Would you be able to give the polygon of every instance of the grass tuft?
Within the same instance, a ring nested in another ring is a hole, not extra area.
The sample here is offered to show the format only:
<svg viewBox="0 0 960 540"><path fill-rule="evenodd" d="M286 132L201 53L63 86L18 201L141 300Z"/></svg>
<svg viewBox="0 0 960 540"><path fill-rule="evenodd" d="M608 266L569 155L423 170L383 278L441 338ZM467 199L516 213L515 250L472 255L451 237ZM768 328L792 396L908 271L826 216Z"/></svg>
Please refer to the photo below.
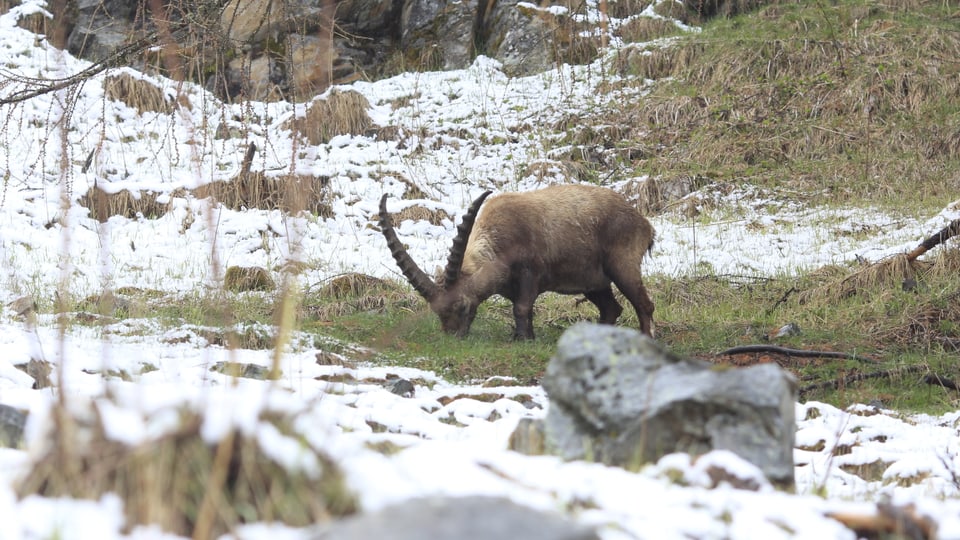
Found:
<svg viewBox="0 0 960 540"><path fill-rule="evenodd" d="M127 73L105 77L103 85L106 97L113 100L118 101L134 109L141 114L148 112L170 114L174 109L174 101L166 96L163 90L154 84L144 79L137 78Z"/></svg>
<svg viewBox="0 0 960 540"><path fill-rule="evenodd" d="M300 118L293 118L284 123L284 127L303 137L313 145L327 144L335 135L362 135L373 125L367 111L370 107L368 100L361 93L351 90L333 90L325 97L315 100L308 108L305 116Z"/></svg>
<svg viewBox="0 0 960 540"><path fill-rule="evenodd" d="M123 499L128 528L138 525L156 525L173 534L211 538L227 533L243 523L279 521L293 527L303 527L355 512L358 504L347 488L343 476L332 460L290 429L291 420L266 414L260 419L261 426L269 426L284 437L296 440L303 452L315 466L308 470L290 470L286 465L275 462L261 447L257 437L234 431L227 434L220 443L208 443L201 435L202 417L191 411L181 410L178 426L164 434L138 444L131 445L109 437L99 407L87 418L72 417L63 406L54 409L55 425L50 434L51 440L17 488L20 497L37 494L49 497L99 498L112 492Z"/></svg>

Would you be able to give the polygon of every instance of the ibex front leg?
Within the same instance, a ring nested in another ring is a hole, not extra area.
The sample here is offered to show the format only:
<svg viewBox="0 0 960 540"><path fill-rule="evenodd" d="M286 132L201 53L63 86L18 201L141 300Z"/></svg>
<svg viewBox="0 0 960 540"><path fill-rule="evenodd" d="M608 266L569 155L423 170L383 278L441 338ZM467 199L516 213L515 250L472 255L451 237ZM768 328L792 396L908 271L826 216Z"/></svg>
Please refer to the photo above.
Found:
<svg viewBox="0 0 960 540"><path fill-rule="evenodd" d="M512 299L513 305L513 313L515 320L515 328L513 339L518 340L530 340L534 339L533 323L533 307L538 294L534 276L530 271L524 270L519 275L516 282L517 287Z"/></svg>

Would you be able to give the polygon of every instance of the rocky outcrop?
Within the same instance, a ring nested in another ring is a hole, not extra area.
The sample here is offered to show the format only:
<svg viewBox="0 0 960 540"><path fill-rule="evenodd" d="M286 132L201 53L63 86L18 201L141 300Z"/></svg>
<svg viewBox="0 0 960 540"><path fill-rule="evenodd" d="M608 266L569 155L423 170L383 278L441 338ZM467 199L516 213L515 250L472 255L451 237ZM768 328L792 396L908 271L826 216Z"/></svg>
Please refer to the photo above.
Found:
<svg viewBox="0 0 960 540"><path fill-rule="evenodd" d="M478 11L478 0L462 0L458 2L448 2L444 0L407 0L404 4L400 27L401 35L400 45L406 56L418 64L437 69L458 69L468 67L475 56L475 45L479 26Z"/></svg>
<svg viewBox="0 0 960 540"><path fill-rule="evenodd" d="M598 540L599 536L592 529L572 523L562 516L539 511L522 506L503 498L476 496L458 498L434 498L412 499L376 512L358 515L326 526L313 540L358 540L379 539L402 540L482 540L514 538L528 540Z"/></svg>
<svg viewBox="0 0 960 540"><path fill-rule="evenodd" d="M681 358L664 350L657 342L632 329L579 322L564 333L542 381L551 403L545 420L521 424L511 440L511 448L528 453L550 453L568 459L585 459L633 469L672 453L683 452L697 457L713 450L728 450L757 466L775 486L793 488L794 405L797 397L795 378L773 363L741 368L721 368L707 362Z"/></svg>
<svg viewBox="0 0 960 540"><path fill-rule="evenodd" d="M223 99L290 100L304 101L322 92L330 85L360 79L372 79L412 70L466 68L480 53L500 60L507 75L518 76L540 72L561 63L582 63L595 58L601 40L593 17L574 16L573 9L583 9L583 4L555 5L514 0L462 0L455 2L430 0L290 0L281 3L267 0L230 0L223 2L173 3L157 0L135 3L112 0L76 0L76 9L71 10L63 28L71 28L67 46L71 53L93 61L103 60L122 47L151 34L164 50L154 48L123 60L134 67L198 81ZM620 17L635 15L646 3L629 3L630 9L617 8Z"/></svg>
<svg viewBox="0 0 960 540"><path fill-rule="evenodd" d="M118 48L125 44L130 37L136 35L134 22L137 18L137 3L120 0L77 0L75 17L77 22L67 39L67 49L73 54L96 61L107 57Z"/></svg>

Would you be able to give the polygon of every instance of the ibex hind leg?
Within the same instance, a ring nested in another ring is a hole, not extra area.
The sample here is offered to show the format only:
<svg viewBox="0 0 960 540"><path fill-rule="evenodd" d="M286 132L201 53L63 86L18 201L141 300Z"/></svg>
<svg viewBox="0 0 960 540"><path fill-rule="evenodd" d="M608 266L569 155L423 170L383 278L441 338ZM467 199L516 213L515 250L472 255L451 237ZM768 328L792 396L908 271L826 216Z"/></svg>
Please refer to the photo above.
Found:
<svg viewBox="0 0 960 540"><path fill-rule="evenodd" d="M585 295L587 299L597 307L600 315L598 321L603 324L615 324L623 309L615 297L611 287L600 290L587 292Z"/></svg>
<svg viewBox="0 0 960 540"><path fill-rule="evenodd" d="M639 264L631 269L624 269L620 267L611 269L611 276L615 284L635 309L639 321L640 331L652 337L653 333L652 317L654 310L654 305L647 292L639 272Z"/></svg>

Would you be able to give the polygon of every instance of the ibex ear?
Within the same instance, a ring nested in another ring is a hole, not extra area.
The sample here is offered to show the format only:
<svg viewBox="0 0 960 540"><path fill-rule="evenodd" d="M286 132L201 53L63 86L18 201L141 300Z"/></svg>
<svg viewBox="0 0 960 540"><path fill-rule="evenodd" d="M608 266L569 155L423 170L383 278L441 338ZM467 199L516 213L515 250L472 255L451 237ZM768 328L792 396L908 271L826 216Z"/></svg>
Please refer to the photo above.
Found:
<svg viewBox="0 0 960 540"><path fill-rule="evenodd" d="M439 289L432 279L419 268L410 256L404 246L399 240L393 227L392 220L386 209L386 202L388 195L384 194L381 199L379 211L379 225L393 257L404 276L413 287L420 294L429 302L439 293Z"/></svg>
<svg viewBox="0 0 960 540"><path fill-rule="evenodd" d="M459 277L468 239L472 230L477 215L483 202L493 192L489 190L482 194L471 204L458 227L457 234L452 245L443 279L443 287L448 287L457 281Z"/></svg>

